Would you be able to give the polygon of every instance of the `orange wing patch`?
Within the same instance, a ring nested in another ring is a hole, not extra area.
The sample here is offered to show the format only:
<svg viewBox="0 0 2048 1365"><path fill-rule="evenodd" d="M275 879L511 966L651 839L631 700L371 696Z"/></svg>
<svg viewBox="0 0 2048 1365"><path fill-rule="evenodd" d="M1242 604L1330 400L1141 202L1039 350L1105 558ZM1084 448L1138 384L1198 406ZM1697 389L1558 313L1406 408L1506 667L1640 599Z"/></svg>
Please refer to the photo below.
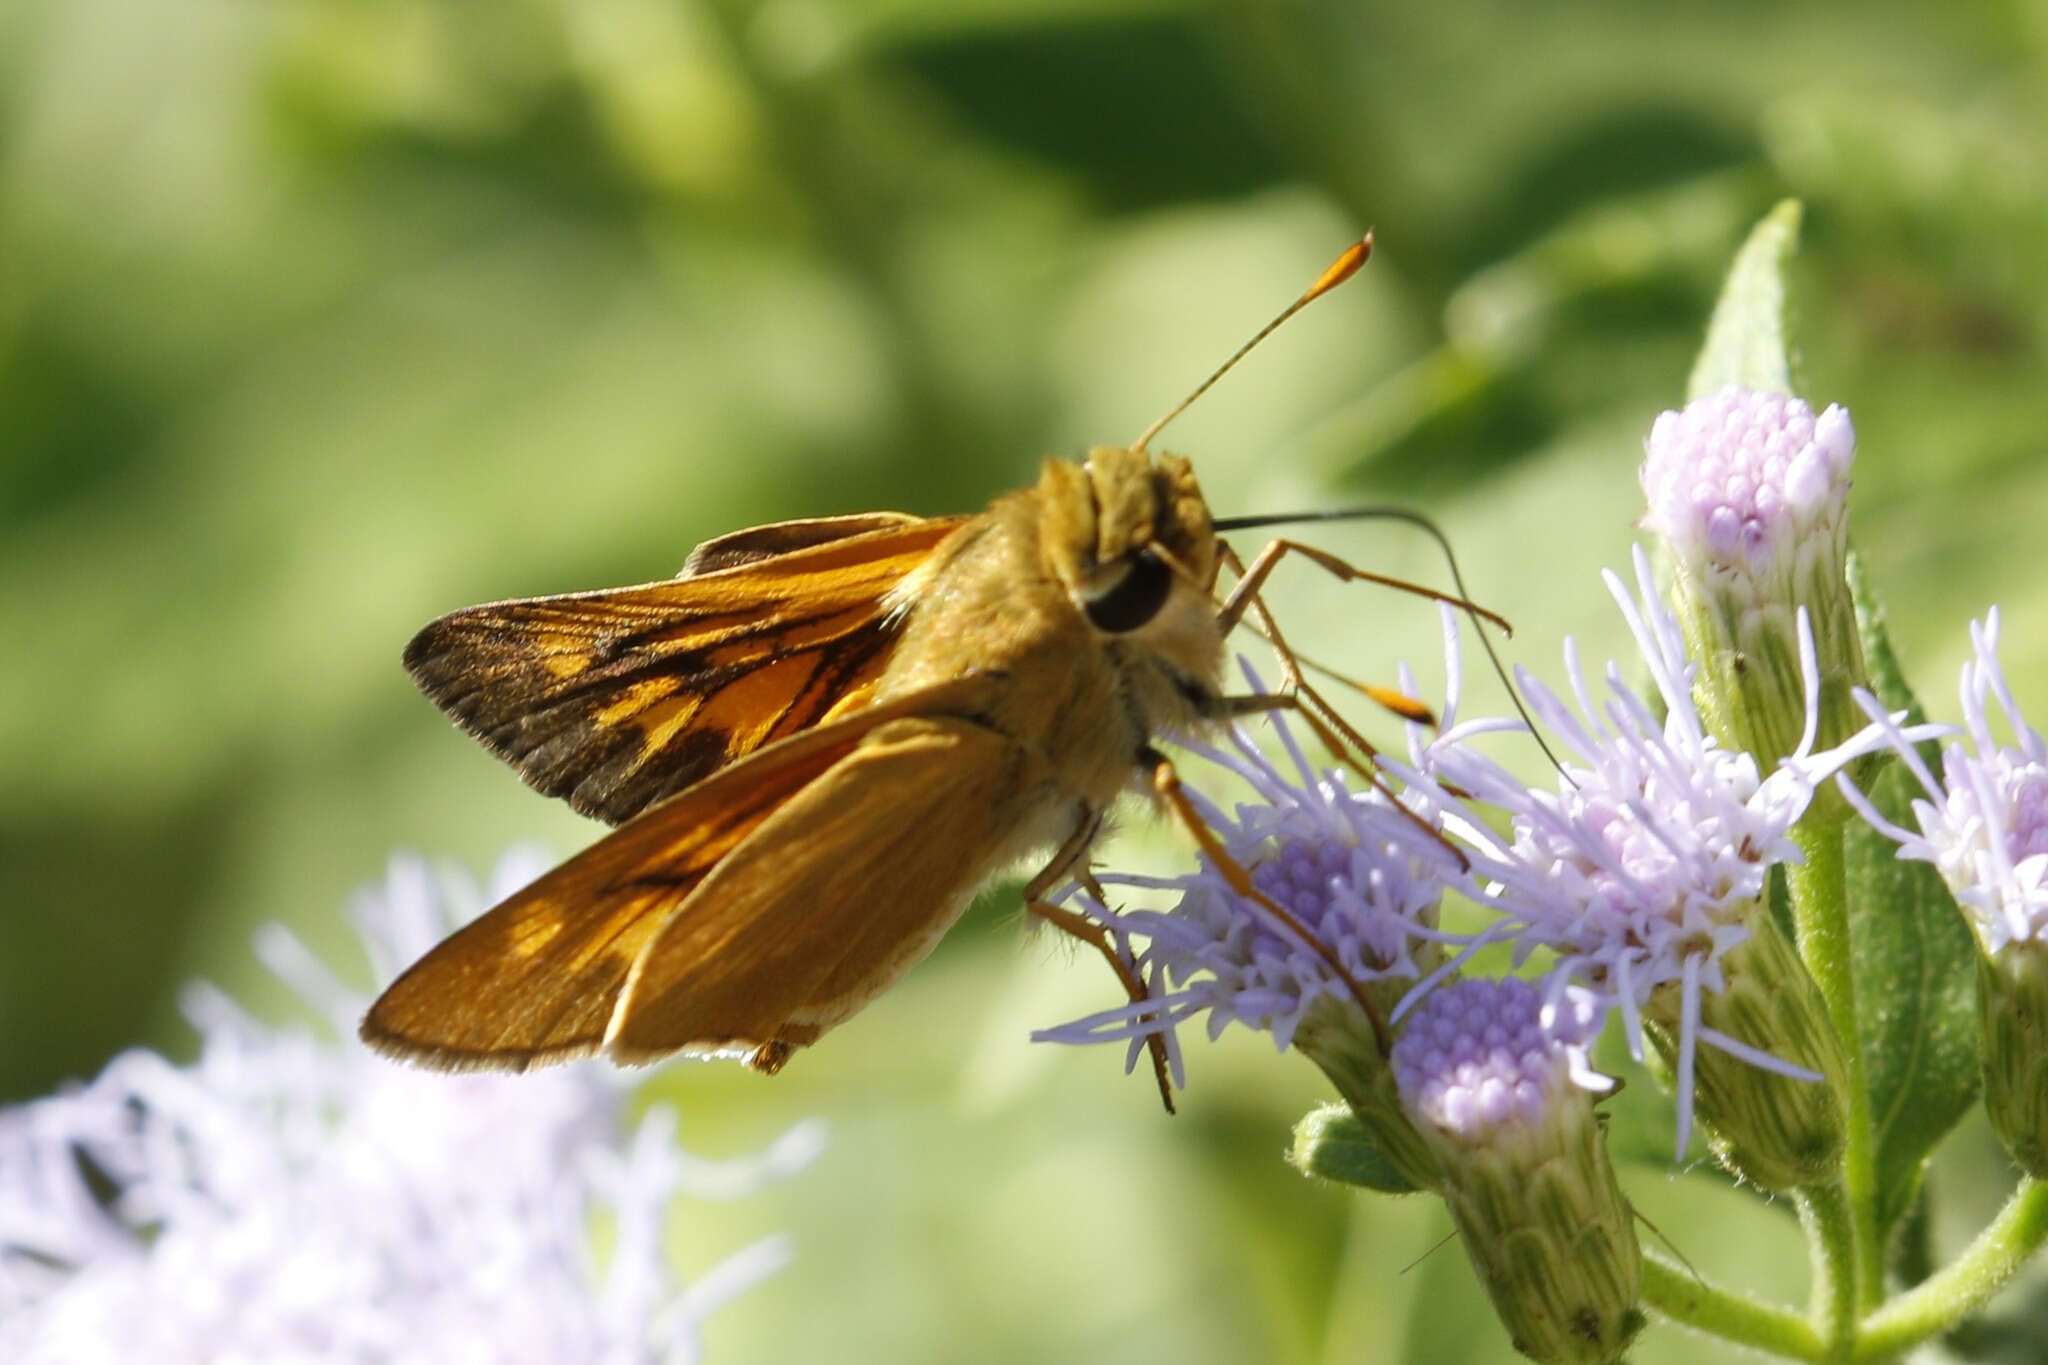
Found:
<svg viewBox="0 0 2048 1365"><path fill-rule="evenodd" d="M440 944L398 978L371 1007L360 1029L365 1042L387 1054L442 1069L517 1069L588 1054L599 1049L636 963L701 883L766 825L857 751L866 735L896 720L930 711L972 711L987 700L987 682L972 677L920 691L766 748L637 819L516 893ZM779 858L794 856L799 841L778 839L768 852ZM793 941L799 926L782 925Z"/></svg>
<svg viewBox="0 0 2048 1365"><path fill-rule="evenodd" d="M865 704L886 668L897 637L890 596L966 519L873 515L756 528L706 543L677 579L612 590L492 603L452 613L424 627L407 648L405 662L420 687L457 721L543 793L566 798L577 811L618 824L750 752Z"/></svg>
<svg viewBox="0 0 2048 1365"><path fill-rule="evenodd" d="M672 1052L745 1052L770 1071L887 988L929 951L957 918L977 885L1029 840L1027 809L1045 777L1039 762L1010 738L962 717L927 710L876 729L753 832L668 918L640 952L605 1038L605 1050L620 1063L647 1061Z"/></svg>

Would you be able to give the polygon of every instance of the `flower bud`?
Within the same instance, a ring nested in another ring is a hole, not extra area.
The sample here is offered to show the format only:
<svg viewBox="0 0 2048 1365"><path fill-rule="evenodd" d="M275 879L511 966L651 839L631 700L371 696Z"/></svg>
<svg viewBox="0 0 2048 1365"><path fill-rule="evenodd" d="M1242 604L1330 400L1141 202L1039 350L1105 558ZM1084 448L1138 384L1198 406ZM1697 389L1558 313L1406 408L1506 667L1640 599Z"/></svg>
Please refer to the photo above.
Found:
<svg viewBox="0 0 2048 1365"><path fill-rule="evenodd" d="M1656 419L1640 476L1649 506L1643 525L1663 537L1676 570L1675 602L1691 655L1703 666L1697 684L1703 716L1716 736L1770 764L1796 751L1807 716L1795 618L1799 605L1808 608L1818 653L1820 696L1816 745L1834 746L1861 728L1862 719L1849 694L1866 677L1852 603L1845 576L1847 476L1854 452L1854 432L1845 409L1832 405L1818 417L1798 398L1730 386Z"/></svg>
<svg viewBox="0 0 2048 1365"><path fill-rule="evenodd" d="M1441 1166L1440 1189L1456 1223L1463 1244L1517 1350L1540 1362L1602 1362L1620 1359L1641 1326L1641 1259L1630 1208L1615 1179L1589 1089L1608 1087L1586 1064L1584 1048L1598 1027L1599 1013L1585 993L1569 990L1556 1008L1547 1011L1535 986L1518 979L1462 981L1439 989L1417 1008L1393 1051L1401 1099Z"/></svg>
<svg viewBox="0 0 2048 1365"><path fill-rule="evenodd" d="M1912 802L1917 831L1896 825L1853 785L1843 789L1851 804L1878 832L1900 844L1898 857L1933 864L1948 887L1978 943L1980 1039L1987 1111L2001 1140L2021 1167L2034 1176L2048 1174L2048 742L2022 715L1997 657L2000 618L1995 607L1981 624L1972 624L1973 658L1962 668L1959 695L1965 723L1962 738L1943 747L1939 778L1915 747L1929 736L1888 716L1874 697L1861 697L1875 728L1920 785L1927 799ZM1995 698L2010 740L1997 736L1991 703Z"/></svg>
<svg viewBox="0 0 2048 1365"><path fill-rule="evenodd" d="M1326 1075L1361 1124L1370 1143L1409 1185L1422 1190L1437 1187L1439 1174L1436 1157L1414 1125L1402 1103L1393 1068L1380 1051L1377 1033L1370 1018L1356 1001L1325 995L1306 1012L1294 1035L1294 1046Z"/></svg>
<svg viewBox="0 0 2048 1365"><path fill-rule="evenodd" d="M2037 1178L2048 1176L2048 943L2034 939L2009 943L1999 953L1978 958L1978 995L1985 1105L1996 1135L2023 1171Z"/></svg>
<svg viewBox="0 0 2048 1365"><path fill-rule="evenodd" d="M1840 1167L1846 1135L1846 1058L1819 990L1787 936L1761 905L1754 902L1742 920L1750 935L1714 960L1719 990L1702 989L1697 978L1668 984L1652 995L1645 1012L1651 1038L1671 1069L1682 1104L1690 1099L1724 1167L1766 1190L1787 1190L1824 1181ZM1687 1046L1687 1013L1696 1018L1694 1032L1707 1048Z"/></svg>

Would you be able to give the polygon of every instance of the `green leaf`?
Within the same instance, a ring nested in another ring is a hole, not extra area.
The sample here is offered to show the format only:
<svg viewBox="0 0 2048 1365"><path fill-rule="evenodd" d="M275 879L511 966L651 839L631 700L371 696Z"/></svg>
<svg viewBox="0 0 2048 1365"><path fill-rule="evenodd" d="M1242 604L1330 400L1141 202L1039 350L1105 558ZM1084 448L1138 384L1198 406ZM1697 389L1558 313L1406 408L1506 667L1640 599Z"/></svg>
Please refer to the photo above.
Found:
<svg viewBox="0 0 2048 1365"><path fill-rule="evenodd" d="M1410 1193L1416 1190L1372 1143L1361 1123L1346 1104L1330 1103L1312 1111L1297 1123L1288 1161L1304 1174L1387 1193Z"/></svg>
<svg viewBox="0 0 2048 1365"><path fill-rule="evenodd" d="M1860 1028L1877 1142L1878 1217L1886 1232L1909 1209L1919 1189L1925 1158L1976 1101L1980 1082L1974 988L1975 941L1940 875L1929 863L1899 861L1895 844L1859 820L1847 827L1845 854ZM1917 721L1924 715L1901 674L1859 560L1852 553L1848 567L1866 664L1882 704ZM1865 790L1885 818L1911 826L1910 804L1920 787L1904 764L1893 760Z"/></svg>
<svg viewBox="0 0 2048 1365"><path fill-rule="evenodd" d="M1706 341L1688 381L1688 400L1696 399L1731 384L1789 394L1793 392L1785 327L1786 295L1783 271L1797 245L1803 207L1798 200L1786 199L1765 216L1752 231L1731 267L1709 325Z"/></svg>

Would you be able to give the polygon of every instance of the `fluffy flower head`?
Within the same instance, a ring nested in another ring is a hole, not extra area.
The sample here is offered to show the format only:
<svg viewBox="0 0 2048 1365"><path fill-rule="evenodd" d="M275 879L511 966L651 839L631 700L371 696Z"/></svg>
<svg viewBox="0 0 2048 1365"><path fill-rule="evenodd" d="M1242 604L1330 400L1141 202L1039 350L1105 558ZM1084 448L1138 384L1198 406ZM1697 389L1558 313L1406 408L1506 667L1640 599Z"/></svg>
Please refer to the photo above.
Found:
<svg viewBox="0 0 2048 1365"><path fill-rule="evenodd" d="M1658 417L1652 428L1640 477L1648 505L1644 526L1670 541L1680 560L1715 575L1756 574L1796 560L1800 545L1819 536L1831 540L1841 522L1856 438L1846 410L1832 404L1817 417L1805 402L1789 395L1730 386Z"/></svg>
<svg viewBox="0 0 2048 1365"><path fill-rule="evenodd" d="M1790 758L1766 774L1750 754L1721 744L1706 728L1692 699L1693 670L1678 623L1655 591L1646 555L1636 550L1636 596L1610 573L1607 583L1645 659L1664 707L1662 718L1607 665L1605 701L1596 703L1573 644L1566 643L1566 664L1575 707L1526 673L1519 680L1535 720L1568 751L1554 790L1527 786L1470 743L1475 727L1456 727L1413 753L1413 769L1402 774L1469 848L1473 874L1489 881L1484 903L1503 918L1488 937L1513 939L1519 961L1541 948L1555 955L1545 999L1555 1008L1570 982L1588 987L1601 1006L1619 1011L1633 1055L1643 1056L1643 1020L1668 1021L1676 1038L1681 1152L1690 1133L1695 1051L1702 1042L1744 1062L1808 1082L1819 1075L1714 1027L1716 998L1726 991L1728 955L1750 939L1770 866L1800 856L1788 833L1812 800L1816 783L1875 742L1866 738L1814 755L1810 680L1806 731ZM1508 815L1512 833L1503 839L1474 810L1488 805ZM1811 665L1812 638L1802 627L1803 654Z"/></svg>
<svg viewBox="0 0 2048 1365"><path fill-rule="evenodd" d="M623 1090L605 1071L574 1066L526 1076L452 1076L409 1070L368 1054L352 1037L363 1004L281 928L258 940L266 960L326 1015L336 1037L267 1029L210 989L190 992L185 1010L203 1038L198 1061L183 1067L147 1051L125 1053L83 1088L0 1112L0 1358L29 1365L159 1362L599 1361L608 1365L696 1359L699 1325L710 1308L781 1264L787 1252L775 1238L745 1249L686 1288L662 1254L667 1207L677 1192L729 1197L803 1165L819 1146L815 1128L797 1128L756 1161L714 1165L675 1148L673 1114L657 1107L629 1132L617 1121ZM474 885L442 885L418 859L395 859L386 889L358 903L358 922L373 957L383 964L407 960L487 901ZM533 860L507 859L492 890L509 892L541 869ZM603 1265L589 1242L595 1216L608 1214L615 1234Z"/></svg>
<svg viewBox="0 0 2048 1365"><path fill-rule="evenodd" d="M1570 987L1555 1007L1546 1007L1532 982L1513 978L1467 978L1431 993L1411 1013L1391 1055L1402 1100L1413 1116L1440 1132L1463 1141L1483 1143L1507 1128L1540 1125L1555 1112L1570 1087L1596 1092L1610 1090L1612 1082L1591 1068L1587 1050L1601 1023L1601 1009L1589 992Z"/></svg>
<svg viewBox="0 0 2048 1365"><path fill-rule="evenodd" d="M1291 775L1263 754L1242 730L1232 732L1229 752L1189 746L1246 780L1256 796L1227 813L1195 795L1197 806L1231 858L1248 871L1257 897L1241 896L1222 870L1205 862L1196 872L1169 878L1104 876L1103 884L1170 891L1179 897L1170 911L1112 911L1085 896L1076 903L1124 944L1146 940L1132 960L1150 989L1150 998L1033 1035L1039 1040L1075 1043L1130 1039L1133 1061L1145 1036L1162 1034L1179 1069L1173 1032L1178 1024L1206 1012L1212 1038L1233 1022L1269 1032L1281 1049L1292 1044L1303 1023L1320 1009L1357 1010L1354 991L1370 982L1421 977L1436 957L1435 914L1457 857L1410 812L1396 806L1381 790L1310 766L1284 727L1278 727L1295 771Z"/></svg>
<svg viewBox="0 0 2048 1365"><path fill-rule="evenodd" d="M1692 973L1712 989L1719 955L1748 936L1741 920L1762 893L1770 865L1799 856L1787 833L1808 805L1816 776L1838 760L1804 755L1765 776L1751 755L1723 747L1705 730L1691 697L1692 668L1677 624L1655 593L1646 557L1637 549L1638 600L1610 573L1607 582L1643 653L1665 708L1663 719L1626 684L1614 663L1606 668L1607 701L1596 706L1574 645L1567 641L1566 666L1578 710L1526 672L1518 680L1536 719L1571 752L1553 790L1527 786L1453 731L1419 754L1421 778L1473 849L1476 872L1492 880L1489 906L1501 912L1523 953L1541 945L1558 953L1560 978L1579 977L1624 1014L1633 1035L1634 1013L1654 989ZM1451 788L1509 814L1512 833L1507 841L1489 832Z"/></svg>
<svg viewBox="0 0 2048 1365"><path fill-rule="evenodd" d="M1858 699L1921 784L1926 796L1913 802L1918 832L1893 825L1844 781L1843 788L1867 820L1900 844L1900 856L1933 863L1968 916L1986 952L1995 954L2010 943L2048 940L2048 746L2022 715L1998 662L1999 616L1995 607L1982 624L1972 623L1973 659L1961 669L1960 698L1966 733L1943 748L1940 780L1924 765L1914 747L1916 735L1901 729L1867 693ZM1989 703L1995 698L2012 741L2002 742L1994 731Z"/></svg>

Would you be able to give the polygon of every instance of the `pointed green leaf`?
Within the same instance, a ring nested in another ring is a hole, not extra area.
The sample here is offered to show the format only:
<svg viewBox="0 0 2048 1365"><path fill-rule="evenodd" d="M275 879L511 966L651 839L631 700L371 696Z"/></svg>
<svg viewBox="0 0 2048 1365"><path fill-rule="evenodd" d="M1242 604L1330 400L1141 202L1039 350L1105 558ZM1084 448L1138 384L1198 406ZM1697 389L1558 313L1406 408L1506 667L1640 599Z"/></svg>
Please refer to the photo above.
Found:
<svg viewBox="0 0 2048 1365"><path fill-rule="evenodd" d="M1884 609L1868 579L1860 554L1851 549L1846 558L1846 578L1851 591L1865 666L1872 690L1890 711L1907 710L1913 721L1924 721L1925 713L1906 679L1889 641ZM1922 750L1932 758L1935 746L1927 745Z"/></svg>
<svg viewBox="0 0 2048 1365"><path fill-rule="evenodd" d="M1846 835L1846 879L1851 917L1861 1036L1876 1132L1879 1220L1887 1231L1913 1204L1926 1157L1976 1100L1980 1082L1974 985L1975 940L1937 871L1928 863L1898 861L1895 845L1859 820L1851 822ZM1881 611L1870 594L1860 562L1852 553L1848 570L1866 662L1876 691L1886 708L1923 718L1888 643ZM1911 802L1919 786L1902 762L1885 764L1866 792L1888 819L1911 826Z"/></svg>
<svg viewBox="0 0 2048 1365"><path fill-rule="evenodd" d="M1688 401L1732 384L1789 394L1793 392L1785 325L1786 299L1784 268L1797 246L1802 209L1798 200L1785 199L1758 223L1739 252L1724 283L1702 349L1688 382Z"/></svg>
<svg viewBox="0 0 2048 1365"><path fill-rule="evenodd" d="M1416 1189L1373 1144L1361 1123L1346 1104L1330 1103L1312 1111L1297 1123L1288 1161L1304 1174L1387 1193L1411 1193Z"/></svg>

